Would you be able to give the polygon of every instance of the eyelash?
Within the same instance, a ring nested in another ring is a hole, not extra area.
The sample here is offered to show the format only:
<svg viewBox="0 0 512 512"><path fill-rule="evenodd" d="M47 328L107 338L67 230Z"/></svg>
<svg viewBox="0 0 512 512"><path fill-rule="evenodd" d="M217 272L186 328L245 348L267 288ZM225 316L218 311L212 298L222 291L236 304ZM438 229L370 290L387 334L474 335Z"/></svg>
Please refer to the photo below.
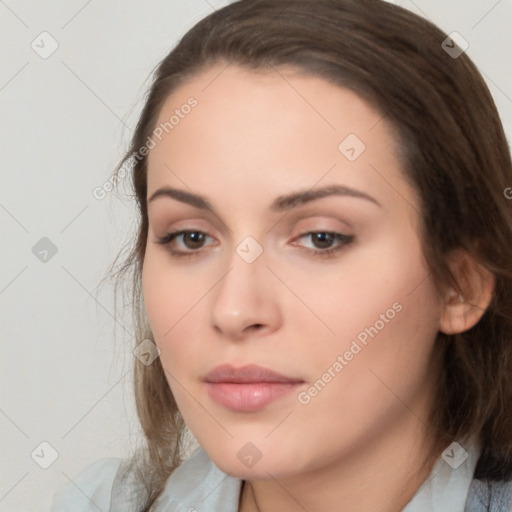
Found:
<svg viewBox="0 0 512 512"><path fill-rule="evenodd" d="M326 234L334 236L334 241L339 241L340 243L333 248L316 250L312 249L305 249L308 253L315 257L326 258L331 258L335 256L348 245L353 242L354 236L352 235L345 235L341 233L325 231L310 231L297 237L299 239L316 234ZM170 244L173 240L179 236L190 233L200 233L210 237L210 234L197 230L177 230L168 233L156 241L157 244L166 245ZM191 257L196 255L200 252L201 248L200 249L183 252L171 250L171 254L176 257Z"/></svg>

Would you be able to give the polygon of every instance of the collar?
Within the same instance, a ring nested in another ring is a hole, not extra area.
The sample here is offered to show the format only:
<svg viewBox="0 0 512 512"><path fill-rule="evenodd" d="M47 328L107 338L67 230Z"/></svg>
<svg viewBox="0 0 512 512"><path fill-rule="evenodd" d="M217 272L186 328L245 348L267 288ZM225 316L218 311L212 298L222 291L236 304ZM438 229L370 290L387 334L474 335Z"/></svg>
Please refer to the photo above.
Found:
<svg viewBox="0 0 512 512"><path fill-rule="evenodd" d="M402 512L451 512L464 510L466 501L476 465L481 452L481 446L477 440L474 438L468 442L453 443L445 449L437 461L428 477Z"/></svg>
<svg viewBox="0 0 512 512"><path fill-rule="evenodd" d="M238 512L239 498L242 484L242 480L228 475L221 471L211 460L201 446L173 472L167 482L163 492L150 512L165 512L169 511L182 512Z"/></svg>

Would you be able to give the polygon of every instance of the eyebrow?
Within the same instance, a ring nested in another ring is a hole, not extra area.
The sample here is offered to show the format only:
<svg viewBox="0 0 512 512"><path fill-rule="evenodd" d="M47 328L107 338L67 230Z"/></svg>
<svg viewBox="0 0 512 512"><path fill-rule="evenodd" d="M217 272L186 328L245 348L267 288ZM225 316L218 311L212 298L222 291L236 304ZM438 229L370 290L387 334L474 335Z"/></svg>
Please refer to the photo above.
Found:
<svg viewBox="0 0 512 512"><path fill-rule="evenodd" d="M285 211L295 206L299 206L316 200L330 196L344 196L353 197L366 200L373 203L382 208L381 203L371 196L361 191L348 187L340 185L332 185L312 190L304 190L285 195L278 196L270 205L270 210L277 212ZM171 198L190 205L196 208L209 211L217 215L216 211L209 200L202 196L182 190L166 186L158 189L149 197L148 204L159 198L164 197Z"/></svg>

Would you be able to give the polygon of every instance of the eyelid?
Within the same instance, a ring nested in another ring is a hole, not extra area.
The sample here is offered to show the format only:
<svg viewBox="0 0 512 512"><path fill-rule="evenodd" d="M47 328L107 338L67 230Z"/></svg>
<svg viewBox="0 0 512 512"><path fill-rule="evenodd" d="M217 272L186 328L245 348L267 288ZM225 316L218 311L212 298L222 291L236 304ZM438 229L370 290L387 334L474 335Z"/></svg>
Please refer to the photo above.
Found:
<svg viewBox="0 0 512 512"><path fill-rule="evenodd" d="M347 222L340 219L322 215L316 215L308 218L300 220L294 223L295 226L292 233L319 232L341 232L345 233L354 230L353 226Z"/></svg>

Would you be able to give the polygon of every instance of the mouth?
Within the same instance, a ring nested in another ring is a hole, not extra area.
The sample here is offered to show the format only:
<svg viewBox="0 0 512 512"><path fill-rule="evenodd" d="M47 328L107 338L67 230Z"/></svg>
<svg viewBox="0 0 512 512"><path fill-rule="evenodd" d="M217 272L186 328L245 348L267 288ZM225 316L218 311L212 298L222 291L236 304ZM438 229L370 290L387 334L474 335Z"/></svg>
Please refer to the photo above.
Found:
<svg viewBox="0 0 512 512"><path fill-rule="evenodd" d="M230 365L222 365L215 368L203 378L210 398L221 406L234 411L243 412L254 412L283 397L304 384L304 380L286 376L272 370L255 365L249 365L237 369Z"/></svg>

